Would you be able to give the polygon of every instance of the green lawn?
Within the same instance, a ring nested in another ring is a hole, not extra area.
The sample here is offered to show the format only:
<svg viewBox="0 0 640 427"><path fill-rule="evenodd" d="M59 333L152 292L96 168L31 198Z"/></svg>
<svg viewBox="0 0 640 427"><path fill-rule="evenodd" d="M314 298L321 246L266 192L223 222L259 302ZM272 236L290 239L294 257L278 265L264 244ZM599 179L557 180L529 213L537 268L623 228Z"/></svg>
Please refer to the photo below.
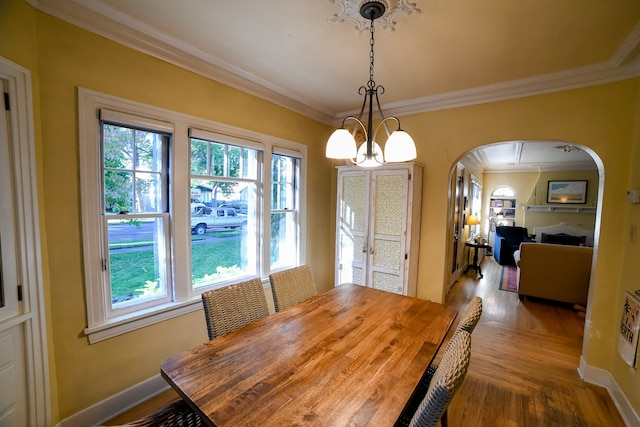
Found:
<svg viewBox="0 0 640 427"><path fill-rule="evenodd" d="M142 294L146 283L155 281L160 276L155 270L154 251L150 248L110 254L112 294L112 302L123 301ZM217 274L216 267L220 266L226 269L233 269L234 266L241 267L241 238L230 240L192 244L192 259L193 269L192 274L195 279L196 283L207 275ZM214 232L216 237L230 237L242 233L235 231L228 231ZM137 246L144 245L148 246L149 242L138 242ZM200 240L194 236L193 241Z"/></svg>

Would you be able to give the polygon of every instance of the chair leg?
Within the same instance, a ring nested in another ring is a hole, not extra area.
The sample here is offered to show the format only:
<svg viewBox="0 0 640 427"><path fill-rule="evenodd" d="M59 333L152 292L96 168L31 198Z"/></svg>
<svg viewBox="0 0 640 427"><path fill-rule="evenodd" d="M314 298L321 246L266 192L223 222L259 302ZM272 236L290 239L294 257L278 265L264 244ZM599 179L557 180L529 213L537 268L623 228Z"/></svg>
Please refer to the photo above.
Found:
<svg viewBox="0 0 640 427"><path fill-rule="evenodd" d="M446 409L441 418L441 426L444 427L448 427L447 411Z"/></svg>

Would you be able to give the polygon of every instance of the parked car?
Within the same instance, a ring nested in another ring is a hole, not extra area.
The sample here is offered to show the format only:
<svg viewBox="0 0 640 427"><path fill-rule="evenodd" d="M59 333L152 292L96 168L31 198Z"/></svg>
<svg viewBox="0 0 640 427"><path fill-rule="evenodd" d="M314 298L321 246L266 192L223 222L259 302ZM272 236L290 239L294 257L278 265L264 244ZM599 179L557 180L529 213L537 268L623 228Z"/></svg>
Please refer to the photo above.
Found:
<svg viewBox="0 0 640 427"><path fill-rule="evenodd" d="M224 203L219 205L218 207L227 208L233 208L237 212L243 214L247 214L248 210L248 206L246 201L242 200L238 201L226 202Z"/></svg>
<svg viewBox="0 0 640 427"><path fill-rule="evenodd" d="M192 203L191 206L191 214L192 216L196 215L200 216L204 215L208 215L212 212L211 208L202 203Z"/></svg>
<svg viewBox="0 0 640 427"><path fill-rule="evenodd" d="M205 234L208 229L223 228L241 228L246 226L247 222L247 215L237 213L233 208L218 208L212 209L205 206L191 213L191 228L192 234L201 235Z"/></svg>

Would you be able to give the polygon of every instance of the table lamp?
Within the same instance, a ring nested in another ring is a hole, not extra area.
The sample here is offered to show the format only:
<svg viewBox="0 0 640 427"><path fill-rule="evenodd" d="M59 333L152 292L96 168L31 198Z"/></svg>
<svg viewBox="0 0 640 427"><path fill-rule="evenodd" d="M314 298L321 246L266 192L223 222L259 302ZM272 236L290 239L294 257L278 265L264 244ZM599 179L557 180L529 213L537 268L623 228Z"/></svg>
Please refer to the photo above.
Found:
<svg viewBox="0 0 640 427"><path fill-rule="evenodd" d="M465 225L478 225L480 224L479 219L477 216L472 214L473 215L469 215L466 220Z"/></svg>
<svg viewBox="0 0 640 427"><path fill-rule="evenodd" d="M479 219L476 215L471 214L466 218L465 225L470 226L478 225L480 224Z"/></svg>

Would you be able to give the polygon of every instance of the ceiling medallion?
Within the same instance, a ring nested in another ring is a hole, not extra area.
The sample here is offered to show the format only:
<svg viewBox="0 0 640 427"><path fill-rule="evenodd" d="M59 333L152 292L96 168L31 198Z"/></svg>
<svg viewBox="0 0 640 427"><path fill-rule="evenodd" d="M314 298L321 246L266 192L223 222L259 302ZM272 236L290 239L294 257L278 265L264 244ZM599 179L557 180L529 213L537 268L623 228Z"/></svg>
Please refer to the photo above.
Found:
<svg viewBox="0 0 640 427"><path fill-rule="evenodd" d="M332 24L335 23L343 23L347 20L351 20L356 24L355 29L358 34L369 29L370 21L362 16L360 11L362 5L370 2L359 0L329 0L330 3L338 5L340 8L339 12L333 15L327 22ZM381 17L377 19L381 26L387 30L393 32L396 24L394 20L397 16L404 14L408 15L413 14L421 14L422 10L417 8L415 3L411 3L407 0L381 0L379 2L384 4L386 11Z"/></svg>

